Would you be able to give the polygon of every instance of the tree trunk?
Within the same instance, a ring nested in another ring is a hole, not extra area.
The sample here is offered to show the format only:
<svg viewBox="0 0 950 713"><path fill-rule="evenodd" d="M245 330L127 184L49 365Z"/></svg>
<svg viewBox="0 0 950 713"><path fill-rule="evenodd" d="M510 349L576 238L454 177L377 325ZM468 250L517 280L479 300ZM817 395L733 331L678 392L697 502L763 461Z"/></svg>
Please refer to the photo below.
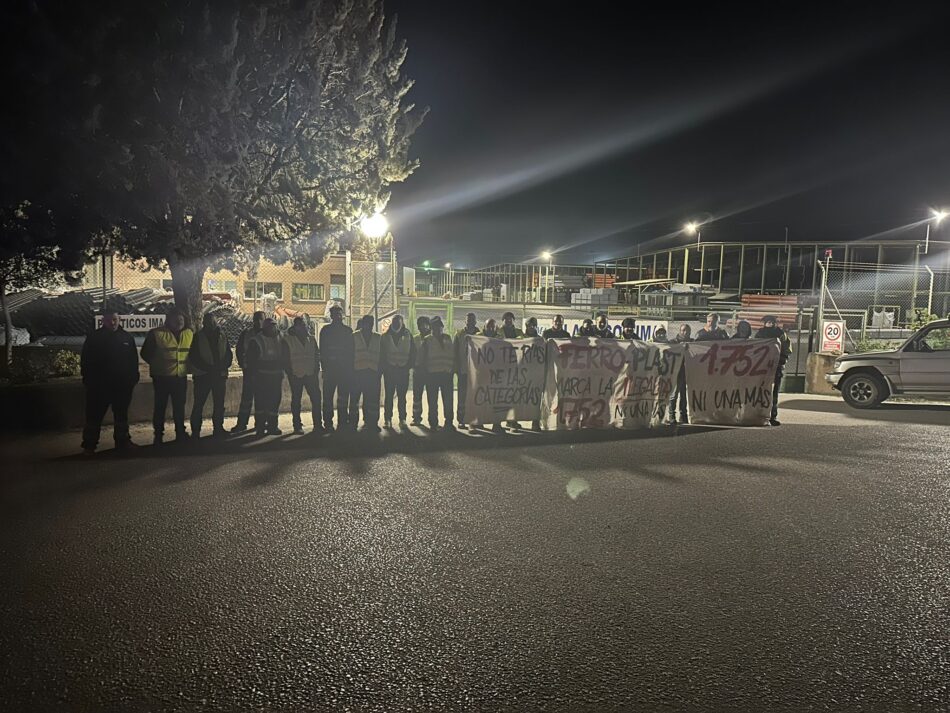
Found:
<svg viewBox="0 0 950 713"><path fill-rule="evenodd" d="M202 325L202 304L203 280L206 270L206 263L196 261L187 263L173 262L169 264L173 282L173 290L176 307L184 313L186 320L186 326L196 331Z"/></svg>
<svg viewBox="0 0 950 713"><path fill-rule="evenodd" d="M4 347L4 358L1 370L4 373L8 373L12 364L13 354L13 346L12 342L13 332L12 318L8 306L6 295L6 283L0 280L0 305L2 309L4 320L4 334L5 338Z"/></svg>

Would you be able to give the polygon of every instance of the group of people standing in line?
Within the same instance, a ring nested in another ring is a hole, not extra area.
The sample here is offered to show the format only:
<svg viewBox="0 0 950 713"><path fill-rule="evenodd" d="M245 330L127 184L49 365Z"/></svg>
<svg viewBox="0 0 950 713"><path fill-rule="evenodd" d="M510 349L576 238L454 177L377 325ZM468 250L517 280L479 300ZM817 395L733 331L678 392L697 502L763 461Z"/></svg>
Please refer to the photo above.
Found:
<svg viewBox="0 0 950 713"><path fill-rule="evenodd" d="M214 314L206 313L197 333L186 327L183 313L173 308L162 326L149 332L141 349L141 358L148 364L154 388L153 444L163 443L167 406L170 399L177 442L200 438L207 397L212 396L212 436L226 437L223 420L228 374L235 357L243 375L238 420L229 433L247 433L253 409L255 435L282 435L277 422L285 375L290 389L293 432L303 435L302 396L305 390L311 402L312 433L358 428L361 413L364 428L379 432L380 394L382 381L384 427L391 427L395 417L402 428L407 425L407 396L412 373L412 425L421 426L423 398L428 403L428 426L434 431L465 427L466 374L465 335L505 338L541 337L547 339L571 339L561 315L555 315L552 326L539 333L537 318L528 318L524 331L516 326L513 312L505 312L500 324L490 318L479 329L475 313L467 313L465 326L450 336L440 316L417 318L417 334L411 335L401 315L394 315L385 333L374 332L375 320L370 314L360 318L355 331L343 323L343 308L332 306L329 323L314 338L302 317L296 317L286 335L280 335L275 321L255 311L251 326L241 333L233 351ZM105 413L112 407L116 448L132 447L128 426L128 410L138 377L138 353L133 337L122 329L116 312L105 311L101 327L87 338L82 351L81 370L87 394L82 449L88 456L96 451ZM783 348L776 380L771 423L777 425L777 397L783 367L790 351L788 337L770 314L755 338L779 338ZM688 423L684 368L669 401L669 422ZM616 338L603 312L595 320L585 320L578 337ZM730 339L712 312L694 341ZM691 342L690 325L682 325L677 335L669 340L664 329L655 330L653 341L663 343ZM194 388L189 434L184 423L188 374L192 373ZM635 319L625 318L619 339L638 340ZM751 338L751 326L741 321L733 338ZM454 405L454 379L458 375L458 403ZM519 423L510 421L504 425L517 430ZM504 431L502 424L493 424L493 431ZM443 410L439 421L439 399Z"/></svg>

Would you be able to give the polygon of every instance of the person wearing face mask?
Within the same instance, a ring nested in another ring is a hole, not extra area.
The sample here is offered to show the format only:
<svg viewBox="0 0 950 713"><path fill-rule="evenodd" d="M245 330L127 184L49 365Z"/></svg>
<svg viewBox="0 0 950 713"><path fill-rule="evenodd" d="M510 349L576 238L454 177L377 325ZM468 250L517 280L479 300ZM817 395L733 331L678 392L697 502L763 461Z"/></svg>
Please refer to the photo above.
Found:
<svg viewBox="0 0 950 713"><path fill-rule="evenodd" d="M523 338L524 334L520 328L517 328L514 324L514 314L511 312L507 312L503 314L502 321L502 326L499 331L499 336L508 339Z"/></svg>
<svg viewBox="0 0 950 713"><path fill-rule="evenodd" d="M482 331L482 335L488 337L493 338L497 338L500 336L498 332L496 320L490 317L485 323L484 327Z"/></svg>
<svg viewBox="0 0 950 713"><path fill-rule="evenodd" d="M311 403L312 429L313 434L320 434L324 432L322 421L322 400L319 381L320 361L320 351L316 340L311 334L303 317L296 316L289 331L282 339L282 349L283 367L288 379L291 397L291 409L294 433L303 435L304 431L301 415L303 390L306 390Z"/></svg>
<svg viewBox="0 0 950 713"><path fill-rule="evenodd" d="M430 318L425 316L418 316L417 321L418 334L413 337L415 354L412 371L413 402L412 407L412 426L422 426L422 415L424 399L427 394L428 375L426 372L425 365L420 358L424 340L431 332L431 325Z"/></svg>
<svg viewBox="0 0 950 713"><path fill-rule="evenodd" d="M436 316L431 319L432 333L424 339L420 359L424 366L428 377L427 393L428 397L428 412L430 429L434 432L440 429L438 414L439 396L441 393L444 419L443 431L453 431L453 387L452 383L455 355L452 337L443 333L443 324L440 317Z"/></svg>
<svg viewBox="0 0 950 713"><path fill-rule="evenodd" d="M596 327L594 335L599 338L610 339L615 338L614 332L609 326L607 314L603 312L598 313Z"/></svg>
<svg viewBox="0 0 950 713"><path fill-rule="evenodd" d="M224 405L228 374L233 358L232 351L225 334L220 328L214 315L209 312L204 315L202 328L196 333L188 356L188 363L193 375L194 391L193 407L191 414L191 437L196 440L200 438L204 406L210 393L212 397L212 424L214 437L223 437L226 433L224 429Z"/></svg>
<svg viewBox="0 0 950 713"><path fill-rule="evenodd" d="M402 316L397 314L392 319L388 330L381 337L381 353L380 360L383 377L385 398L384 405L384 426L389 429L392 425L394 404L398 404L398 415L400 427L405 427L407 415L407 395L409 380L409 373L416 356L414 340L405 325Z"/></svg>
<svg viewBox="0 0 950 713"><path fill-rule="evenodd" d="M283 369L281 343L275 320L269 318L264 320L261 332L250 340L247 353L248 368L253 372L255 385L255 432L258 437L266 435L283 435L278 426L279 407L282 396Z"/></svg>
<svg viewBox="0 0 950 713"><path fill-rule="evenodd" d="M114 421L113 431L116 450L121 450L135 445L130 439L128 423L128 411L134 388L139 380L138 353L133 337L121 327L117 311L108 309L102 314L102 326L84 340L81 356L81 369L82 381L85 387L85 420L81 447L85 455L93 455L98 445L103 418L111 405Z"/></svg>
<svg viewBox="0 0 950 713"><path fill-rule="evenodd" d="M176 307L167 313L164 325L149 331L141 350L142 360L149 364L154 391L153 425L154 445L160 445L163 441L165 418L168 401L172 401L172 411L176 434L176 442L185 442L188 436L185 424L185 404L187 392L187 361L194 335L191 329L186 328L184 314Z"/></svg>
<svg viewBox="0 0 950 713"><path fill-rule="evenodd" d="M238 364L242 371L242 389L238 416L236 425L231 429L231 433L242 433L247 430L253 406L253 395L254 391L253 376L246 366L246 352L250 339L260 332L266 315L263 311L257 311L253 313L251 327L243 330L239 336L234 352Z"/></svg>
<svg viewBox="0 0 950 713"><path fill-rule="evenodd" d="M354 346L352 329L343 323L343 309L338 305L334 305L329 310L331 322L321 328L319 335L319 347L323 377L323 426L327 432L333 432L334 397L336 397L337 428L343 428L349 423L349 394L353 371L353 352Z"/></svg>
<svg viewBox="0 0 950 713"><path fill-rule="evenodd" d="M636 319L628 317L623 319L621 327L622 328L621 339L624 340L635 340L640 341L636 328Z"/></svg>
<svg viewBox="0 0 950 713"><path fill-rule="evenodd" d="M468 354L466 353L467 341L466 337L477 335L481 333L477 326L475 313L469 312L466 316L466 325L457 332L455 337L456 359L456 368L458 387L458 402L456 406L456 414L458 426L462 428L466 427L465 410L465 404L467 393Z"/></svg>

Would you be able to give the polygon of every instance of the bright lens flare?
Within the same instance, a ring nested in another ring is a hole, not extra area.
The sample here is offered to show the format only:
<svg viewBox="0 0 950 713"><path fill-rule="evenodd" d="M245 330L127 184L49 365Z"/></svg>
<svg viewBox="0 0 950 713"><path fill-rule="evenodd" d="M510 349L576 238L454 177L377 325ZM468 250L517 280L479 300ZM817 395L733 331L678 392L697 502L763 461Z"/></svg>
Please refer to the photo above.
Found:
<svg viewBox="0 0 950 713"><path fill-rule="evenodd" d="M948 212L943 210L933 210L932 212L936 223L939 225L942 220L948 216Z"/></svg>
<svg viewBox="0 0 950 713"><path fill-rule="evenodd" d="M684 225L684 230L688 235L693 235L697 232L698 228L698 223L690 221Z"/></svg>
<svg viewBox="0 0 950 713"><path fill-rule="evenodd" d="M552 257L552 253L549 251L543 251L541 254L541 259L545 261L550 261Z"/></svg>
<svg viewBox="0 0 950 713"><path fill-rule="evenodd" d="M380 238L386 235L389 230L389 225L387 219L381 213L377 213L372 216L363 218L360 225L362 231L368 238Z"/></svg>

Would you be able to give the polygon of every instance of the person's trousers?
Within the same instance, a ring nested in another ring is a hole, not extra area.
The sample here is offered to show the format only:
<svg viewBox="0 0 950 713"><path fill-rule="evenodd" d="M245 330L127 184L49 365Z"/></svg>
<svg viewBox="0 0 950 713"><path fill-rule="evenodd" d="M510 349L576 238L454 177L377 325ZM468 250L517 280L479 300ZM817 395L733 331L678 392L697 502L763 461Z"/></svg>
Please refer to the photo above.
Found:
<svg viewBox="0 0 950 713"><path fill-rule="evenodd" d="M333 427L334 395L336 395L337 427L341 427L347 424L349 420L348 408L349 400L350 383L352 379L352 372L347 372L331 369L323 371L323 421L326 428Z"/></svg>
<svg viewBox="0 0 950 713"><path fill-rule="evenodd" d="M167 376L157 376L153 378L154 395L153 428L155 436L163 436L165 419L168 400L171 399L173 420L175 425L176 437L185 437L187 433L185 426L185 404L188 384L187 377Z"/></svg>
<svg viewBox="0 0 950 713"><path fill-rule="evenodd" d="M190 419L192 436L196 437L200 434L203 417L203 410L209 394L212 396L212 417L213 433L218 434L224 432L224 404L227 385L227 376L206 374L193 376L194 390L193 406Z"/></svg>
<svg viewBox="0 0 950 713"><path fill-rule="evenodd" d="M241 427L246 427L250 419L254 397L254 373L248 370L243 370L242 389L238 416L237 425Z"/></svg>
<svg viewBox="0 0 950 713"><path fill-rule="evenodd" d="M423 393L427 390L428 376L426 370L416 367L413 371L413 394L412 415L414 421L421 421L423 405Z"/></svg>
<svg viewBox="0 0 950 713"><path fill-rule="evenodd" d="M677 411L677 404L678 402L680 420L684 421L688 420L687 402L688 396L686 384L685 364L681 369L677 378L677 382L672 391L669 402L669 419L675 419Z"/></svg>
<svg viewBox="0 0 950 713"><path fill-rule="evenodd" d="M254 394L255 416L255 430L260 433L276 430L278 426L279 407L282 395L282 389L283 373L260 371L254 375L255 390Z"/></svg>
<svg viewBox="0 0 950 713"><path fill-rule="evenodd" d="M82 444L82 449L95 449L98 444L101 432L102 422L107 411L111 407L113 412L114 426L114 441L118 447L130 441L128 425L128 409L131 401L134 385L130 386L95 386L86 388L85 399L85 422L83 431Z"/></svg>
<svg viewBox="0 0 950 713"><path fill-rule="evenodd" d="M323 426L321 420L322 402L319 384L319 378L317 374L308 375L299 377L292 374L288 376L291 395L291 409L294 429L302 428L301 413L302 394L305 388L310 400L313 426L313 430L322 430Z"/></svg>
<svg viewBox="0 0 950 713"><path fill-rule="evenodd" d="M387 422L392 421L394 401L398 401L398 414L400 422L406 421L407 412L407 397L409 378L409 367L395 367L389 366L384 371L384 384L385 394L384 417Z"/></svg>
<svg viewBox="0 0 950 713"><path fill-rule="evenodd" d="M350 395L350 403L349 422L355 428L359 421L359 409L361 399L364 425L369 426L378 426L379 415L380 376L378 371L360 369L353 372L353 385Z"/></svg>
<svg viewBox="0 0 950 713"><path fill-rule="evenodd" d="M430 373L427 385L428 407L428 415L430 427L434 428L438 427L438 404L440 392L442 397L443 415L446 426L452 425L453 407L453 373Z"/></svg>
<svg viewBox="0 0 950 713"><path fill-rule="evenodd" d="M459 373L457 382L458 398L458 402L456 408L457 421L459 425L466 423L465 414L465 403L467 395L467 383L468 379L467 374Z"/></svg>
<svg viewBox="0 0 950 713"><path fill-rule="evenodd" d="M778 412L778 399L781 388L781 384L784 374L784 365L779 365L775 375L775 380L773 388L773 392L770 418L773 420L777 420Z"/></svg>

